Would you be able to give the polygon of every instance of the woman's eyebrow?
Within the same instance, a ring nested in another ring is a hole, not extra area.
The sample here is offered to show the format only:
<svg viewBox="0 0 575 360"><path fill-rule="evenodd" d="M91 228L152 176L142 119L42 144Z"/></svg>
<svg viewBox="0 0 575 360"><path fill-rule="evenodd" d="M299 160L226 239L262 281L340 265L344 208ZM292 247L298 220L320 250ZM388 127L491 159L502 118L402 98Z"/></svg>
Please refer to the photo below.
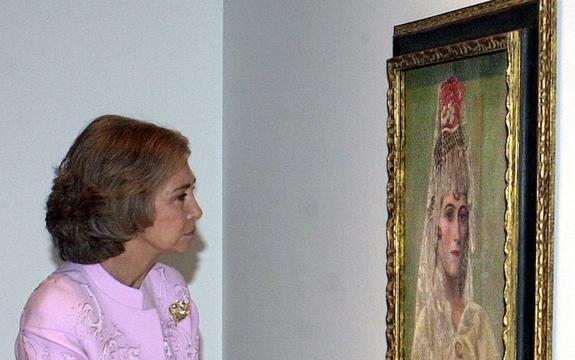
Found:
<svg viewBox="0 0 575 360"><path fill-rule="evenodd" d="M174 193L181 190L185 190L196 184L196 178L193 178L191 183L187 183L177 187L178 188L173 189L170 193Z"/></svg>
<svg viewBox="0 0 575 360"><path fill-rule="evenodd" d="M174 193L183 190L185 190L191 187L192 185L191 183L187 183L187 184L182 185L172 190L170 193ZM195 184L195 181L194 182Z"/></svg>

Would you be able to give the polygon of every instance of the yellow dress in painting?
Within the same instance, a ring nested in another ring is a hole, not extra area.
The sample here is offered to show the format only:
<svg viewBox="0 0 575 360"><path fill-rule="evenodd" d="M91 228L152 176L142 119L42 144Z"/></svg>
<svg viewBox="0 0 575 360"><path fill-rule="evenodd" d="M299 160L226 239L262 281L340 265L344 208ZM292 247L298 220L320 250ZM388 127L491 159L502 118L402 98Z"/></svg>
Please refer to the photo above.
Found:
<svg viewBox="0 0 575 360"><path fill-rule="evenodd" d="M430 304L422 310L416 324L414 339L411 355L411 359L442 360L484 360L499 359L499 354L490 320L481 306L473 302L469 302L466 307L456 330L451 323L451 314L449 302L445 301L434 305Z"/></svg>

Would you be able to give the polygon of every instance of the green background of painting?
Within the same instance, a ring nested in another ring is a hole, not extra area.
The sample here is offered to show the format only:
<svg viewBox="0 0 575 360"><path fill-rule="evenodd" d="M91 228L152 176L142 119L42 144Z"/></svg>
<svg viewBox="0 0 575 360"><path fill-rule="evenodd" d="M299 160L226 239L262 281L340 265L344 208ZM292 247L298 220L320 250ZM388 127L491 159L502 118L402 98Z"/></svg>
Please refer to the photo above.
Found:
<svg viewBox="0 0 575 360"><path fill-rule="evenodd" d="M469 135L470 159L475 185L476 250L473 256L474 300L486 310L492 323L501 354L503 347L502 338L504 306L503 298L504 278L504 244L505 178L506 162L505 153L506 131L505 118L506 110L505 103L507 90L505 76L507 61L505 52L501 52L413 70L405 71L406 131L406 162L405 224L406 230L405 255L405 343L406 358L409 359L415 324L415 301L420 248L422 235L436 113L438 85L450 76L455 76L463 82L465 91L464 101L465 105L464 122Z"/></svg>

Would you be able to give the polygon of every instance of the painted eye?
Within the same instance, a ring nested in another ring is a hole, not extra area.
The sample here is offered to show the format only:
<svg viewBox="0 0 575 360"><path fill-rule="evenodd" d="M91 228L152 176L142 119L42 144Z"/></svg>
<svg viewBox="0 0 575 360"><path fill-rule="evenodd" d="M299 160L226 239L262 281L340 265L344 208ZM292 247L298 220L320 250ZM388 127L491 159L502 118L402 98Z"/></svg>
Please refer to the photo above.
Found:
<svg viewBox="0 0 575 360"><path fill-rule="evenodd" d="M461 221L467 221L469 216L468 212L466 211L468 210L461 210L459 216Z"/></svg>
<svg viewBox="0 0 575 360"><path fill-rule="evenodd" d="M185 199L187 196L187 194L185 193L182 194L177 197L177 200L182 202L186 200Z"/></svg>
<svg viewBox="0 0 575 360"><path fill-rule="evenodd" d="M454 210L451 208L449 208L445 210L443 215L448 221L452 221L454 218Z"/></svg>

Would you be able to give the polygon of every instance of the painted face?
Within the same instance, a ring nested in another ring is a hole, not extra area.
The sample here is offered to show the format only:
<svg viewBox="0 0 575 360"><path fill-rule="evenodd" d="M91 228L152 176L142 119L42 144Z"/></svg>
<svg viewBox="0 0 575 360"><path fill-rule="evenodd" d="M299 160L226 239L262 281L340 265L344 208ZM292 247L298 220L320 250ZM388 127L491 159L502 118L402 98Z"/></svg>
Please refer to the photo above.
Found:
<svg viewBox="0 0 575 360"><path fill-rule="evenodd" d="M443 270L445 275L450 278L455 278L461 276L463 271L462 267L463 259L467 252L469 229L468 219L469 215L468 203L465 195L450 191L442 200L438 231L438 239L437 256L438 266Z"/></svg>
<svg viewBox="0 0 575 360"><path fill-rule="evenodd" d="M196 221L201 217L203 213L196 200L193 193L194 185L196 180L187 162L184 162L159 190L155 195L153 200L155 208L155 217L153 225L147 228L140 234L140 238L150 246L152 251L158 254L173 252L185 252L189 249L196 230Z"/></svg>

